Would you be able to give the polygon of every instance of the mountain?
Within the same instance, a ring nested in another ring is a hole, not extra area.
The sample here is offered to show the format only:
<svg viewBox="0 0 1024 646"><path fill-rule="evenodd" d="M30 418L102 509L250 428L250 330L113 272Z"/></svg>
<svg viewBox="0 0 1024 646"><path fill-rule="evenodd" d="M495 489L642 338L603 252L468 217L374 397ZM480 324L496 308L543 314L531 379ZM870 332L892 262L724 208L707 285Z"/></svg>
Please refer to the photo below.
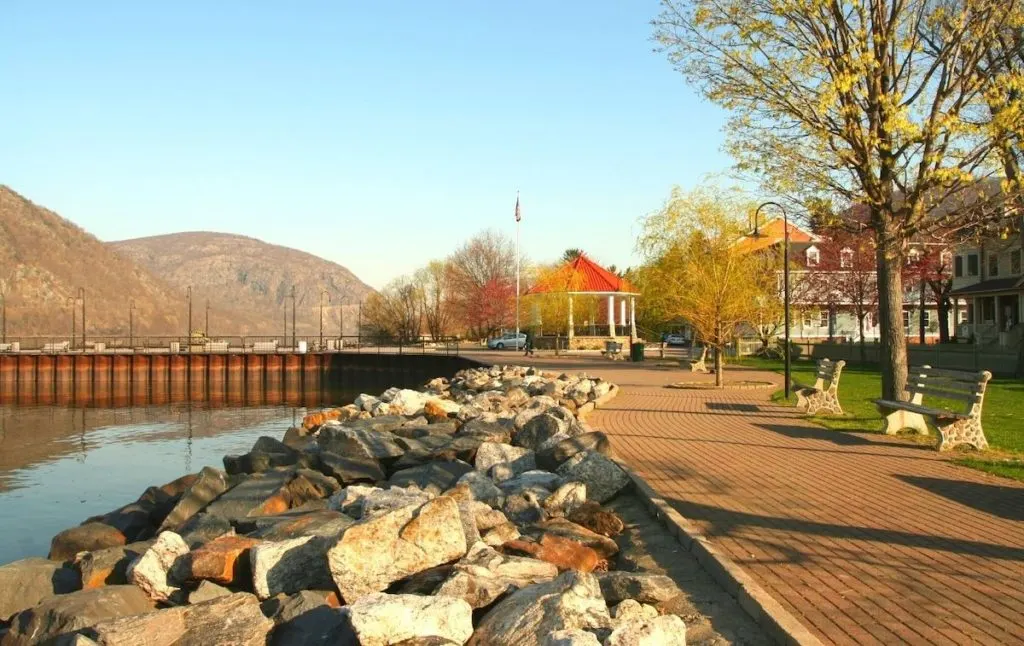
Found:
<svg viewBox="0 0 1024 646"><path fill-rule="evenodd" d="M128 335L130 302L134 299L134 330L137 335L184 335L187 327L187 303L185 294L56 213L33 203L6 186L0 184L0 289L6 300L6 334L9 340L22 336L53 336L67 339L72 327L72 302L80 287L84 289L87 329L89 335ZM211 310L211 321L238 329L253 329L259 321L243 313L217 311ZM81 330L81 303L75 309L77 330Z"/></svg>
<svg viewBox="0 0 1024 646"><path fill-rule="evenodd" d="M271 244L246 236L209 232L186 232L112 242L110 247L182 291L191 286L197 303L211 302L211 306L248 313L262 319L261 329L270 334L282 334L286 307L289 336L292 328L292 288L295 288L296 329L298 334L317 335L320 323L320 293L325 290L323 316L325 336L337 336L339 328L339 307L344 303L345 334L356 334L358 302L374 291L345 267L301 251Z"/></svg>

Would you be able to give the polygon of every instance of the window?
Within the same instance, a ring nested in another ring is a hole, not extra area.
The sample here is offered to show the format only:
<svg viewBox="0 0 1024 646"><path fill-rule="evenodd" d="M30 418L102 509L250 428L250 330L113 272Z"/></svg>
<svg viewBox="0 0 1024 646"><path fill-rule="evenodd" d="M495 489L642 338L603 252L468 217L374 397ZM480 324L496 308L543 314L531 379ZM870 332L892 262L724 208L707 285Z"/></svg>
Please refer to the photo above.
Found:
<svg viewBox="0 0 1024 646"><path fill-rule="evenodd" d="M913 265L918 263L921 257L921 253L919 249L915 248L911 248L908 253L907 260L907 265Z"/></svg>
<svg viewBox="0 0 1024 646"><path fill-rule="evenodd" d="M931 319L929 310L924 310L923 315L924 321L924 325L926 329L930 326Z"/></svg>
<svg viewBox="0 0 1024 646"><path fill-rule="evenodd" d="M955 266L954 277L963 277L963 256L957 255L955 259Z"/></svg>
<svg viewBox="0 0 1024 646"><path fill-rule="evenodd" d="M819 265L820 261L820 254L817 248L812 246L807 249L806 254L806 262L807 266L811 267L815 267Z"/></svg>
<svg viewBox="0 0 1024 646"><path fill-rule="evenodd" d="M999 262L998 254L993 253L993 254L988 255L988 277L995 277L999 275Z"/></svg>
<svg viewBox="0 0 1024 646"><path fill-rule="evenodd" d="M944 271L950 267L952 263L953 254L948 250L943 250L940 255L940 262L942 266Z"/></svg>
<svg viewBox="0 0 1024 646"><path fill-rule="evenodd" d="M820 311L820 316L819 327L825 328L829 328L829 311L825 310Z"/></svg>
<svg viewBox="0 0 1024 646"><path fill-rule="evenodd" d="M979 272L979 259L978 254L968 254L967 259L967 275L970 277L978 276Z"/></svg>
<svg viewBox="0 0 1024 646"><path fill-rule="evenodd" d="M851 268L853 265L853 257L854 253L852 249L846 248L841 250L840 255L840 264L841 268Z"/></svg>
<svg viewBox="0 0 1024 646"><path fill-rule="evenodd" d="M803 328L807 328L811 327L813 323L811 315L809 313L805 313L803 317Z"/></svg>
<svg viewBox="0 0 1024 646"><path fill-rule="evenodd" d="M1010 253L1010 262L1011 266L1010 271L1011 274L1017 275L1022 273L1022 252L1020 248L1015 250Z"/></svg>
<svg viewBox="0 0 1024 646"><path fill-rule="evenodd" d="M910 313L907 309L902 312L903 318L903 324L905 333L909 333L910 329Z"/></svg>

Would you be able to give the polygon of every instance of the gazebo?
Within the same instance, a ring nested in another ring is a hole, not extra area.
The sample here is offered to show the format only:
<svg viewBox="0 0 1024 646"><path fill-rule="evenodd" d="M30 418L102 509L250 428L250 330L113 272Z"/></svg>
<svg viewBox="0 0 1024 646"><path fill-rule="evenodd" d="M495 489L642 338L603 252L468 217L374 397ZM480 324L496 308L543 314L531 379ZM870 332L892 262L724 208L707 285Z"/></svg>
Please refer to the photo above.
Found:
<svg viewBox="0 0 1024 646"><path fill-rule="evenodd" d="M593 341L618 338L620 333L625 336L627 327L630 338L637 338L635 315L636 296L640 295L628 281L600 266L584 254L580 254L576 258L530 288L525 295L558 294L566 294L568 301L568 348L574 348L575 330L573 300L575 296L586 296L605 297L607 301L607 336L593 337L587 336Z"/></svg>

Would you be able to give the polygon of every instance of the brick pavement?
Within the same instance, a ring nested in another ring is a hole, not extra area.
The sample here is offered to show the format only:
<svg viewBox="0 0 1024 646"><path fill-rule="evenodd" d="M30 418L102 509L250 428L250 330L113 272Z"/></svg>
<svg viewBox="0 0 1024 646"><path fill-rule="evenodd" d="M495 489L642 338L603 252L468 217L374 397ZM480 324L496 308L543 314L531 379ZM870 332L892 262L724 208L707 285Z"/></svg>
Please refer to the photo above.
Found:
<svg viewBox="0 0 1024 646"><path fill-rule="evenodd" d="M590 424L612 435L614 449L666 499L823 640L838 644L914 643L919 644L1024 644L1024 485L954 465L932 449L897 437L829 431L808 422L792 409L769 403L769 390L706 391L665 389L664 384L696 378L688 372L659 370L651 365L539 358L531 362L548 369L587 371L620 384L620 396L589 417ZM743 377L781 381L774 373L744 371Z"/></svg>

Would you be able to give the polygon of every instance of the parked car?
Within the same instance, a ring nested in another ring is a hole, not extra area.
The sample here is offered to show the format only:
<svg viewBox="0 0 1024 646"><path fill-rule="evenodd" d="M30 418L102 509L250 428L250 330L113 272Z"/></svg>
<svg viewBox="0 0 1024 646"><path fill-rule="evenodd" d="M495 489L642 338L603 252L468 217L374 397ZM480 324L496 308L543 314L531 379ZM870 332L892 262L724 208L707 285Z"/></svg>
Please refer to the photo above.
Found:
<svg viewBox="0 0 1024 646"><path fill-rule="evenodd" d="M513 348L519 350L524 349L526 342L526 333L519 333L518 336L514 333L506 333L500 336L487 340L487 347L490 349L498 349Z"/></svg>
<svg viewBox="0 0 1024 646"><path fill-rule="evenodd" d="M687 345L687 341L682 335L676 334L670 334L665 337L665 341L666 345L673 346L683 346Z"/></svg>

